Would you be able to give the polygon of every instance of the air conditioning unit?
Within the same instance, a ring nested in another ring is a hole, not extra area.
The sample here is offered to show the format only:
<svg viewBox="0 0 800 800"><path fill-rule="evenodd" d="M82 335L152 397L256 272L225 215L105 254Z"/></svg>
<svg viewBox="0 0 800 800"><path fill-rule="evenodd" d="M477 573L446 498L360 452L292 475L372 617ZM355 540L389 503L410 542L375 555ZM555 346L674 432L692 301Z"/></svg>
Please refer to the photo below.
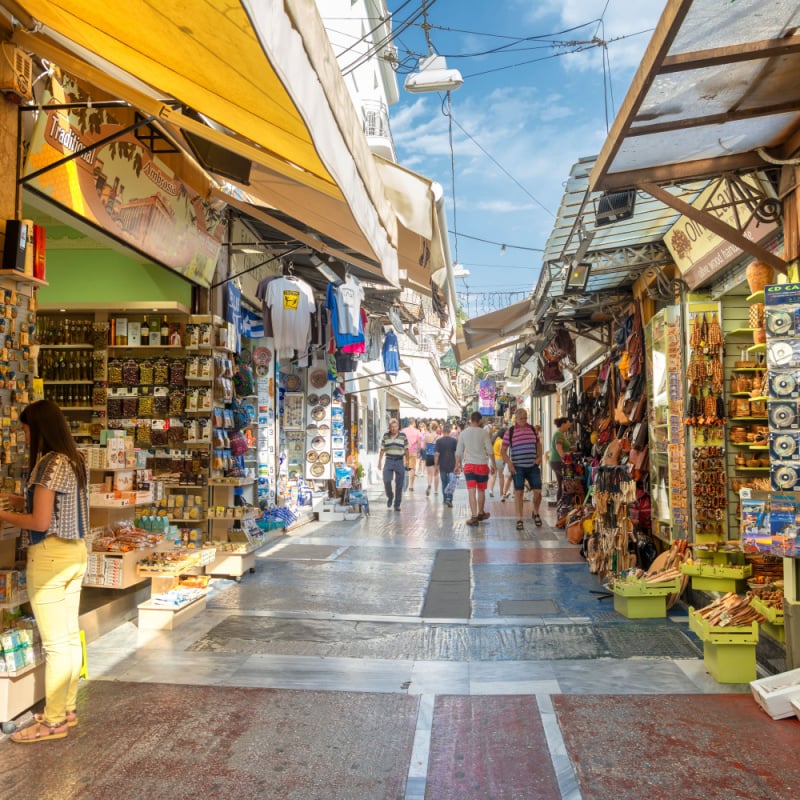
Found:
<svg viewBox="0 0 800 800"><path fill-rule="evenodd" d="M2 55L0 62L0 90L4 93L10 93L24 100L31 100L33 96L32 88L33 82L33 67L31 57L20 48L13 44L7 42L0 44Z"/></svg>

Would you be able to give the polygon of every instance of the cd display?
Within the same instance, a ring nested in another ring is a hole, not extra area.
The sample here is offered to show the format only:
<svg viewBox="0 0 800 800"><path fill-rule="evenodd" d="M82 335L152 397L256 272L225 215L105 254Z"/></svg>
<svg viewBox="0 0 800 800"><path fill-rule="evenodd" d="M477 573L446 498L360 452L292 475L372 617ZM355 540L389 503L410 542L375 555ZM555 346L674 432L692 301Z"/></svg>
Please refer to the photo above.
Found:
<svg viewBox="0 0 800 800"><path fill-rule="evenodd" d="M782 466L775 470L773 477L776 484L779 489L790 489L794 487L798 480L798 475L794 468L789 466Z"/></svg>
<svg viewBox="0 0 800 800"><path fill-rule="evenodd" d="M770 423L775 427L780 429L791 427L794 423L796 419L796 410L792 405L786 404L776 404L770 408L769 413Z"/></svg>
<svg viewBox="0 0 800 800"><path fill-rule="evenodd" d="M787 458L794 454L797 448L797 443L794 437L788 434L782 434L774 438L773 449L779 458Z"/></svg>
<svg viewBox="0 0 800 800"><path fill-rule="evenodd" d="M766 312L766 326L769 333L773 335L785 335L791 333L792 329L792 316L788 311L769 309Z"/></svg>
<svg viewBox="0 0 800 800"><path fill-rule="evenodd" d="M795 377L792 373L777 373L770 376L770 388L771 392L774 396L781 397L789 396L797 390L797 383Z"/></svg>

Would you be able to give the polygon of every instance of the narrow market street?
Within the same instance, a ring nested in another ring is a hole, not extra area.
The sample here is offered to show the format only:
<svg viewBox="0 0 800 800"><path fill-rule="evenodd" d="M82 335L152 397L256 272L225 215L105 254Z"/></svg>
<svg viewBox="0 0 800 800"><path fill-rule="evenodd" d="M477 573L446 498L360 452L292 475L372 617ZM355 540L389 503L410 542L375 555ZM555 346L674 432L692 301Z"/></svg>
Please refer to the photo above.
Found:
<svg viewBox="0 0 800 800"><path fill-rule="evenodd" d="M674 608L667 619L629 620L616 613L578 551L553 524L553 510L544 508L544 527L536 528L527 503L525 531L516 532L512 501L489 500L490 520L468 529L465 491L457 491L453 510L418 485L404 497L401 513L386 508L377 490L371 492L371 515L352 522L309 523L261 552L255 573L215 583L207 611L172 632L140 632L132 621L89 644L89 676L79 696L79 724L64 741L32 749L2 743L0 774L9 797L23 792L65 800L221 798L291 800L419 800L549 798L744 798L781 800L795 796L800 770L795 756L800 724L795 720L772 721L753 701L746 685L720 685L704 672L701 646L687 628L685 609ZM747 746L721 746L738 740L747 731Z"/></svg>

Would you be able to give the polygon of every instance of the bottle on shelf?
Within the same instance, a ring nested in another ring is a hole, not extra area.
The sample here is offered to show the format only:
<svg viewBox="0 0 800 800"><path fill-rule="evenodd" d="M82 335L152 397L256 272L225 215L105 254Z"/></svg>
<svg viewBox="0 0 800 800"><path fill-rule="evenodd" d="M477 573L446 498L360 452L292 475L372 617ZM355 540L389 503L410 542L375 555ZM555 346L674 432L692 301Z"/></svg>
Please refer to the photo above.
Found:
<svg viewBox="0 0 800 800"><path fill-rule="evenodd" d="M169 326L166 315L164 315L161 323L160 332L160 345L168 345L170 337L170 331Z"/></svg>
<svg viewBox="0 0 800 800"><path fill-rule="evenodd" d="M145 346L149 344L150 333L150 329L147 316L144 316L142 324L140 330L140 340L142 345Z"/></svg>
<svg viewBox="0 0 800 800"><path fill-rule="evenodd" d="M149 339L146 343L152 346L157 346L161 344L161 333L157 318L155 318L150 322L149 329ZM143 339L143 344L144 343L144 336Z"/></svg>

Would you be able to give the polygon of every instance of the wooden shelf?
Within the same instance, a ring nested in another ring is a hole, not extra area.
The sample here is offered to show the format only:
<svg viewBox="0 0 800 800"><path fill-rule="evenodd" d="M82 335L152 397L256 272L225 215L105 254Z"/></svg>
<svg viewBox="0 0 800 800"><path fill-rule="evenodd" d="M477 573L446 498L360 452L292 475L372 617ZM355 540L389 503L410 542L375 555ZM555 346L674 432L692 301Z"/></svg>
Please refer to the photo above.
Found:
<svg viewBox="0 0 800 800"><path fill-rule="evenodd" d="M16 281L18 283L24 283L42 287L50 285L45 280L26 275L18 270L10 269L0 269L0 278L9 278Z"/></svg>
<svg viewBox="0 0 800 800"><path fill-rule="evenodd" d="M725 332L725 337L741 335L751 335L757 329L749 328L737 328L732 330Z"/></svg>
<svg viewBox="0 0 800 800"><path fill-rule="evenodd" d="M146 350L156 350L160 351L179 350L187 350L181 345L110 345L106 348L110 351L128 351L133 350L137 351Z"/></svg>
<svg viewBox="0 0 800 800"><path fill-rule="evenodd" d="M107 410L105 406L58 406L63 411L98 411L98 412Z"/></svg>
<svg viewBox="0 0 800 800"><path fill-rule="evenodd" d="M95 383L95 380L77 379L67 379L59 380L43 379L43 383L47 385L90 385Z"/></svg>
<svg viewBox="0 0 800 800"><path fill-rule="evenodd" d="M736 367L732 369L732 372L762 372L766 370L766 364L761 366L751 367Z"/></svg>
<svg viewBox="0 0 800 800"><path fill-rule="evenodd" d="M739 471L764 472L764 471L768 472L771 468L768 466L760 467L735 466L735 469Z"/></svg>
<svg viewBox="0 0 800 800"><path fill-rule="evenodd" d="M94 344L90 342L85 343L63 344L40 344L39 346L40 350L62 350L85 349L90 349L94 350Z"/></svg>
<svg viewBox="0 0 800 800"><path fill-rule="evenodd" d="M747 421L767 421L767 416L745 416L743 417L736 417L728 419L730 422Z"/></svg>

